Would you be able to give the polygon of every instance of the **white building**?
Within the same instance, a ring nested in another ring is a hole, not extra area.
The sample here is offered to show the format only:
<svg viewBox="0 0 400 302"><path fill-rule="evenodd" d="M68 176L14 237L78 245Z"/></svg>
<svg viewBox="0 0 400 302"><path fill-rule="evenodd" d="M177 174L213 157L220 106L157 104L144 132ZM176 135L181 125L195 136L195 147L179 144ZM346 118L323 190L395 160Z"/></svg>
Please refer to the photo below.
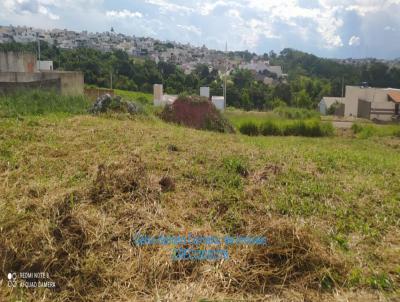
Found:
<svg viewBox="0 0 400 302"><path fill-rule="evenodd" d="M400 105L400 89L386 88L361 87L357 86L346 86L346 92L345 97L342 101L344 105L344 115L375 120L386 121L390 121L395 119L399 119L400 113L399 107ZM323 102L327 104L331 102L330 98L324 98L320 103L320 108L324 106Z"/></svg>
<svg viewBox="0 0 400 302"><path fill-rule="evenodd" d="M212 96L211 99L211 101L218 110L223 111L224 111L225 107L225 103L224 98L223 96Z"/></svg>
<svg viewBox="0 0 400 302"><path fill-rule="evenodd" d="M53 70L53 61L40 61L38 59L37 63L37 66L38 70L43 71L49 71Z"/></svg>
<svg viewBox="0 0 400 302"><path fill-rule="evenodd" d="M345 99L340 97L323 97L319 104L319 110L322 115L327 115L329 108L336 103L341 104L343 104Z"/></svg>

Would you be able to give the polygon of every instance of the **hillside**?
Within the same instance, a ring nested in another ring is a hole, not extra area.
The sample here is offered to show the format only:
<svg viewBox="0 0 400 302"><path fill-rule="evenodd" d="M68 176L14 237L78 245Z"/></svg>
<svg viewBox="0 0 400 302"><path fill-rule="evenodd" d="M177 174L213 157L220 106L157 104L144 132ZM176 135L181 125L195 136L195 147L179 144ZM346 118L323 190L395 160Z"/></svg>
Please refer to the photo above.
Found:
<svg viewBox="0 0 400 302"><path fill-rule="evenodd" d="M280 299L294 301L386 301L398 297L400 281L400 219L400 174L399 139L391 137L374 137L367 139L340 137L318 138L290 137L250 137L238 134L222 134L185 128L165 123L152 116L129 117L122 114L109 114L94 116L73 113L10 116L0 120L0 269L3 276L10 272L47 272L56 284L56 290L30 289L14 290L1 282L0 301L204 301L230 299L273 301ZM139 246L131 244L131 236L138 233L151 236L168 235L183 235L189 233L206 236L266 236L267 246L233 245L225 246L229 253L229 260L209 261L172 261L171 256L173 246Z"/></svg>

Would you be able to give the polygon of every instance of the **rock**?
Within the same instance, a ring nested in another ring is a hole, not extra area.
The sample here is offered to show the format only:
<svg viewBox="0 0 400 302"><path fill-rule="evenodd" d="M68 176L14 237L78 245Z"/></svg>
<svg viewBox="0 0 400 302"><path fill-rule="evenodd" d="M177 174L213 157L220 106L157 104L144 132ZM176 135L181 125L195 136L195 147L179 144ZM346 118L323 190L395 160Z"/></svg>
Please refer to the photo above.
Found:
<svg viewBox="0 0 400 302"><path fill-rule="evenodd" d="M136 103L132 102L128 102L126 103L127 105L127 109L128 113L132 114L136 114L140 112L140 108L139 107Z"/></svg>
<svg viewBox="0 0 400 302"><path fill-rule="evenodd" d="M110 94L105 94L98 97L92 107L92 108L89 109L89 112L94 113L106 112L110 105L112 101L112 98Z"/></svg>

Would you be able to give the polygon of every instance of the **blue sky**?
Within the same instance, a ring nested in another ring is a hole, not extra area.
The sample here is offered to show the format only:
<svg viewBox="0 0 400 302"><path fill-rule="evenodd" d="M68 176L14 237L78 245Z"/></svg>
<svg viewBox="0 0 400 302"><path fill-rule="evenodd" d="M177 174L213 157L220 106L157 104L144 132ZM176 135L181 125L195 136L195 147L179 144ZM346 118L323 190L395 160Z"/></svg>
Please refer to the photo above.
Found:
<svg viewBox="0 0 400 302"><path fill-rule="evenodd" d="M96 32L107 31L112 27L118 32L140 36L148 36L164 40L173 40L200 46L204 44L210 48L223 49L226 41L230 50L247 50L262 53L272 50L278 52L284 48L289 47L313 53L320 56L342 58L357 57L400 58L400 0L285 0L196 0L190 1L172 0L0 0L0 25L24 25L43 28L66 28L79 31L84 30Z"/></svg>

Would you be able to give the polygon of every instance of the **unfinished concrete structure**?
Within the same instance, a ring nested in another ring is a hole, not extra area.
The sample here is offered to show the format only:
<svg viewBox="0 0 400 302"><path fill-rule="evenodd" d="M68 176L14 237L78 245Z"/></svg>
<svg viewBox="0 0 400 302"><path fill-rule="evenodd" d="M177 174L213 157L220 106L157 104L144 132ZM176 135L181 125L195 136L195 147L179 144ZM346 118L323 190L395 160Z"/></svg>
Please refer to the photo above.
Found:
<svg viewBox="0 0 400 302"><path fill-rule="evenodd" d="M386 121L399 120L400 116L399 108L400 104L400 89L386 88L379 88L359 86L346 86L345 98L324 97L319 104L319 109L322 114L326 114L328 109L336 102L343 104L340 108L344 116L349 116L381 121Z"/></svg>
<svg viewBox="0 0 400 302"><path fill-rule="evenodd" d="M37 67L36 55L22 52L0 52L0 93L10 93L24 89L32 89L53 90L63 95L83 95L84 89L84 77L82 72L68 71L38 70Z"/></svg>
<svg viewBox="0 0 400 302"><path fill-rule="evenodd" d="M0 52L0 72L27 72L31 73L33 72L37 72L37 63L36 56L31 53L7 51L9 52Z"/></svg>
<svg viewBox="0 0 400 302"><path fill-rule="evenodd" d="M164 106L168 104L172 104L178 97L177 95L170 95L164 94L163 89L163 85L161 84L154 84L153 86L154 98L153 102L154 106Z"/></svg>
<svg viewBox="0 0 400 302"><path fill-rule="evenodd" d="M364 87L352 86L346 86L346 95L344 103L345 105L345 116L351 116L372 119L372 120L389 121L399 118L400 89Z"/></svg>

